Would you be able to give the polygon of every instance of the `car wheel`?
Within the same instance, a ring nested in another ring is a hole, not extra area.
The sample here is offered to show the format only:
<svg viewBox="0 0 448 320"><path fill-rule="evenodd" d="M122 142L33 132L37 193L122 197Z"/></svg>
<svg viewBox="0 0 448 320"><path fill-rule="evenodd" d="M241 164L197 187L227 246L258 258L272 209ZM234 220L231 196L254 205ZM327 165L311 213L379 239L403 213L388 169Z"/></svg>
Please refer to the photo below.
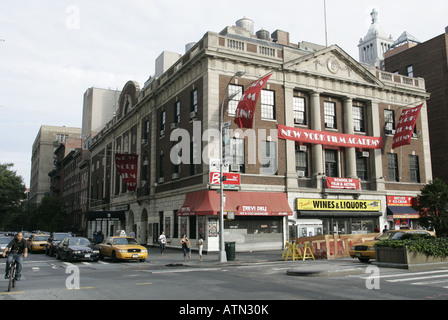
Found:
<svg viewBox="0 0 448 320"><path fill-rule="evenodd" d="M118 260L116 256L116 252L114 250L112 253L112 260L114 263L118 261L116 260Z"/></svg>
<svg viewBox="0 0 448 320"><path fill-rule="evenodd" d="M365 263L369 261L371 259L369 258L364 258L358 257L359 261Z"/></svg>
<svg viewBox="0 0 448 320"><path fill-rule="evenodd" d="M56 252L56 259L58 260L62 259L61 258L58 252Z"/></svg>
<svg viewBox="0 0 448 320"><path fill-rule="evenodd" d="M99 259L104 260L104 256L101 251L100 249L99 251Z"/></svg>

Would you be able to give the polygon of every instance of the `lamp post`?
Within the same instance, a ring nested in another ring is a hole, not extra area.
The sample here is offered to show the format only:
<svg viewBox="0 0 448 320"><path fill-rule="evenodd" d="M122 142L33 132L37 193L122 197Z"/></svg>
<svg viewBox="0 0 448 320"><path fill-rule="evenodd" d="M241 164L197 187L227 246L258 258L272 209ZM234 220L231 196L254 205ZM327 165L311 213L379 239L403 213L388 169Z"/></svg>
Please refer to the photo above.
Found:
<svg viewBox="0 0 448 320"><path fill-rule="evenodd" d="M224 205L223 198L224 200L223 175L223 158L224 160L223 153L223 118L224 102L227 94L228 88L230 84L235 77L240 77L244 75L245 71L237 71L232 77L229 81L225 89L224 95L222 99L222 104L221 104L219 124L220 130L220 149L219 147L220 153L220 202L219 225L219 258L220 262L226 262L227 260L225 251L224 246Z"/></svg>

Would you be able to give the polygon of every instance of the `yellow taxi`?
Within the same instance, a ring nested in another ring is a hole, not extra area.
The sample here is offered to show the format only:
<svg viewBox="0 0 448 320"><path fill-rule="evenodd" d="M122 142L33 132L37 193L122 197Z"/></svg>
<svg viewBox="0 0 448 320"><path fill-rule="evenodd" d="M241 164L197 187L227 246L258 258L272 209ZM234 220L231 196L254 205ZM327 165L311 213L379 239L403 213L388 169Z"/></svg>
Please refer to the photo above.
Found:
<svg viewBox="0 0 448 320"><path fill-rule="evenodd" d="M34 253L35 252L41 252L45 251L47 245L47 241L50 236L49 234L32 234L29 238L27 242L28 250L28 252Z"/></svg>
<svg viewBox="0 0 448 320"><path fill-rule="evenodd" d="M400 230L390 230L385 232L374 240L356 244L351 247L349 253L352 258L358 258L362 262L367 262L371 259L376 259L375 247L375 243L381 240L398 240L402 238L404 234L425 234L429 236L435 236L434 232L423 230L402 229Z"/></svg>
<svg viewBox="0 0 448 320"><path fill-rule="evenodd" d="M138 260L144 262L148 256L148 252L146 248L138 243L135 238L124 236L112 236L107 238L103 243L99 244L100 259L103 259L105 257L110 257L115 262L119 260Z"/></svg>

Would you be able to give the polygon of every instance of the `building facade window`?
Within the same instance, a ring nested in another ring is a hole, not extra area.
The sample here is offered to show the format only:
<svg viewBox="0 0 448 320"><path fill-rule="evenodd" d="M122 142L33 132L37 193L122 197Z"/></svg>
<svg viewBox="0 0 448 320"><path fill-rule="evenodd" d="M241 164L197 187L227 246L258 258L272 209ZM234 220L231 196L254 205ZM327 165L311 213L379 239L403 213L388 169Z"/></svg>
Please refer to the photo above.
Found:
<svg viewBox="0 0 448 320"><path fill-rule="evenodd" d="M294 124L305 125L306 125L306 113L305 102L305 98L301 97L293 97L293 108L294 120Z"/></svg>
<svg viewBox="0 0 448 320"><path fill-rule="evenodd" d="M161 111L160 116L160 137L164 136L166 131L166 111Z"/></svg>
<svg viewBox="0 0 448 320"><path fill-rule="evenodd" d="M388 153L387 156L388 176L388 181L394 181L398 182L399 180L398 162L398 158L397 154L393 153Z"/></svg>
<svg viewBox="0 0 448 320"><path fill-rule="evenodd" d="M327 177L338 177L338 162L337 160L338 156L338 152L335 150L325 150L325 173Z"/></svg>
<svg viewBox="0 0 448 320"><path fill-rule="evenodd" d="M198 90L196 89L191 92L190 111L190 119L191 119L195 118L198 112Z"/></svg>
<svg viewBox="0 0 448 320"><path fill-rule="evenodd" d="M274 91L268 90L262 90L261 93L261 115L262 119L275 119L275 106Z"/></svg>
<svg viewBox="0 0 448 320"><path fill-rule="evenodd" d="M366 132L365 127L364 112L364 108L360 106L353 106L353 119L354 131L357 132Z"/></svg>
<svg viewBox="0 0 448 320"><path fill-rule="evenodd" d="M394 110L384 110L385 128L385 133L388 134L393 134L395 130L395 114Z"/></svg>
<svg viewBox="0 0 448 320"><path fill-rule="evenodd" d="M337 129L336 120L336 104L333 102L324 102L324 112L325 128L332 129Z"/></svg>
<svg viewBox="0 0 448 320"><path fill-rule="evenodd" d="M230 147L231 151L230 167L231 171L236 171L244 173L245 171L245 150L244 139L240 138L235 138L231 139L231 143Z"/></svg>
<svg viewBox="0 0 448 320"><path fill-rule="evenodd" d="M368 158L364 156L362 152L358 152L357 154L356 163L357 177L361 180L365 181L368 180Z"/></svg>
<svg viewBox="0 0 448 320"><path fill-rule="evenodd" d="M179 101L177 101L174 106L174 123L179 124L180 124L181 118L181 102Z"/></svg>
<svg viewBox="0 0 448 320"><path fill-rule="evenodd" d="M234 116L239 102L241 100L243 92L243 86L237 85L229 85L228 90L228 100L229 98L228 107L228 115L230 115Z"/></svg>
<svg viewBox="0 0 448 320"><path fill-rule="evenodd" d="M307 177L308 175L308 155L306 151L304 151L296 150L295 156L296 164L296 171L298 175L299 179L301 177Z"/></svg>
<svg viewBox="0 0 448 320"><path fill-rule="evenodd" d="M410 65L406 67L406 73L408 77L414 77L414 74L413 65Z"/></svg>
<svg viewBox="0 0 448 320"><path fill-rule="evenodd" d="M271 141L263 141L262 146L262 160L260 172L262 174L269 175L273 175L277 174L277 142Z"/></svg>
<svg viewBox="0 0 448 320"><path fill-rule="evenodd" d="M419 183L421 182L420 180L419 161L419 157L415 155L411 155L409 156L410 166L410 181L413 182Z"/></svg>

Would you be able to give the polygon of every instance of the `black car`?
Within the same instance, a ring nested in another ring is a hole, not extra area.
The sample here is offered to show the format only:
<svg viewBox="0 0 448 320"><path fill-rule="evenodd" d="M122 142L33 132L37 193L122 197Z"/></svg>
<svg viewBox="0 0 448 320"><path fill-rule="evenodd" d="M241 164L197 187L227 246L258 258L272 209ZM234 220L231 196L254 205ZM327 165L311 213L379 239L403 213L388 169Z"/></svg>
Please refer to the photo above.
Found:
<svg viewBox="0 0 448 320"><path fill-rule="evenodd" d="M46 255L52 256L56 254L56 250L58 245L64 238L68 237L72 237L72 234L68 233L52 233L49 238L48 237L47 244L45 250Z"/></svg>
<svg viewBox="0 0 448 320"><path fill-rule="evenodd" d="M91 242L87 238L81 237L66 237L61 241L57 247L56 254L56 259L64 259L68 261L80 261L82 260L95 261L95 262L99 260L99 252L97 249L93 249Z"/></svg>

